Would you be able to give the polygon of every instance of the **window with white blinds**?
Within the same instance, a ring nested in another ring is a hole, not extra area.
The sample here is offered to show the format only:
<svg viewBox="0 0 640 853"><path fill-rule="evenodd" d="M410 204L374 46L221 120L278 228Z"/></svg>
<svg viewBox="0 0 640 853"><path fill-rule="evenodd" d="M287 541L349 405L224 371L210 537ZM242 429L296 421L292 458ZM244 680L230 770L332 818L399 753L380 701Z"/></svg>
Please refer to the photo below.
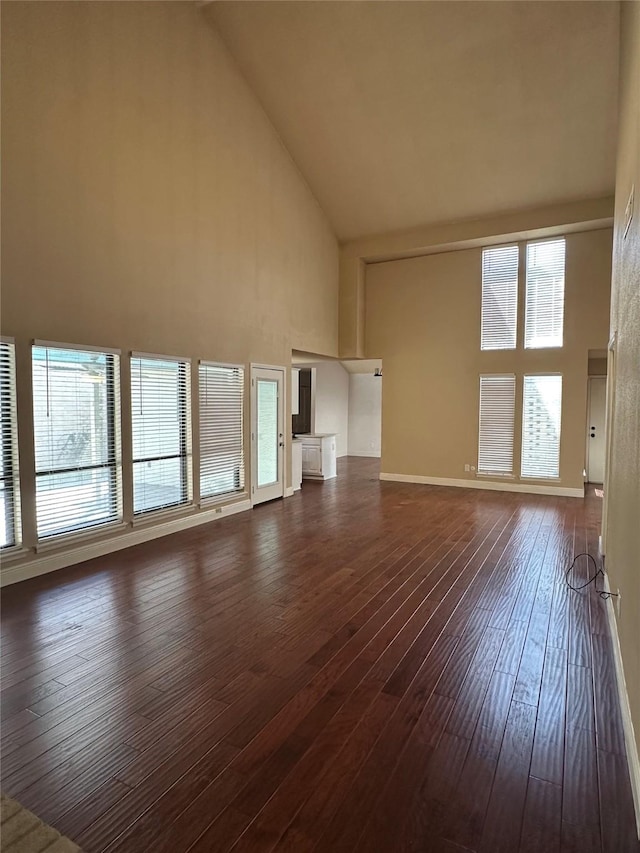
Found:
<svg viewBox="0 0 640 853"><path fill-rule="evenodd" d="M36 487L36 518L38 539L86 529L120 520L122 516L121 507L120 411L119 388L119 356L115 353L68 347L35 344L32 349L33 403Z"/></svg>
<svg viewBox="0 0 640 853"><path fill-rule="evenodd" d="M191 458L190 413L190 362L161 356L133 355L131 359L131 386L133 465L133 507L136 514L183 504L190 502Z"/></svg>
<svg viewBox="0 0 640 853"><path fill-rule="evenodd" d="M480 403L478 457L477 473L507 476L513 473L514 416L515 404L515 375L482 375L480 379Z"/></svg>
<svg viewBox="0 0 640 853"><path fill-rule="evenodd" d="M215 497L244 490L243 412L244 388L244 368L238 366L201 362L199 366L200 471L200 498Z"/></svg>
<svg viewBox="0 0 640 853"><path fill-rule="evenodd" d="M17 415L15 381L15 352L14 343L2 339L0 343L0 426L2 461L0 488L0 548L7 548L20 544L21 537L17 434Z"/></svg>
<svg viewBox="0 0 640 853"><path fill-rule="evenodd" d="M522 445L521 477L542 479L559 477L560 436L561 426L562 381L561 375L524 375L523 406Z"/></svg>
<svg viewBox="0 0 640 853"><path fill-rule="evenodd" d="M564 293L565 265L565 242L564 238L540 242L528 243L526 249L525 341L525 348L538 348L563 347Z"/></svg>
<svg viewBox="0 0 640 853"><path fill-rule="evenodd" d="M493 350L516 349L517 317L518 263L519 250L517 245L485 248L482 254L482 298L481 321L481 350Z"/></svg>

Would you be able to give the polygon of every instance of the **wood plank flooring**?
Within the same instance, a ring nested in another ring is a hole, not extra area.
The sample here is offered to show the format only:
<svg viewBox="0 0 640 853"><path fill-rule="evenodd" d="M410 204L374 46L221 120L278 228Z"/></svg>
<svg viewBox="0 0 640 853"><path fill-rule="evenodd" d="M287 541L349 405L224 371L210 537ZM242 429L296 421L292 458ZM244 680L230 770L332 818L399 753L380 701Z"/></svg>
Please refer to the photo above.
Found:
<svg viewBox="0 0 640 853"><path fill-rule="evenodd" d="M2 599L2 788L90 853L156 851L318 851L425 851L637 853L638 845L604 604L591 588L576 594L565 587L564 572L574 554L588 549L596 555L600 502L592 493L586 501L378 482L378 460L341 459L337 480L307 484L295 497L5 589Z"/></svg>

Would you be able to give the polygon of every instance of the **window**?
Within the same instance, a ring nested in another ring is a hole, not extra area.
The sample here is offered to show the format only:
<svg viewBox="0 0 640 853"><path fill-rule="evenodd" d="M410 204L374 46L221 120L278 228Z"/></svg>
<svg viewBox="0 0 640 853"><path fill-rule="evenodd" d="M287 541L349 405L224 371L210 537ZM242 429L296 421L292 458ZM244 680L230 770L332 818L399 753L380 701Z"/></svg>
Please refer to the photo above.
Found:
<svg viewBox="0 0 640 853"><path fill-rule="evenodd" d="M561 420L562 377L558 375L525 375L524 380L521 476L531 478L557 478L559 473L560 430Z"/></svg>
<svg viewBox="0 0 640 853"><path fill-rule="evenodd" d="M20 501L18 467L17 432L17 416L15 382L15 349L12 341L2 340L0 344L0 426L2 458L0 493L0 548L7 548L20 544Z"/></svg>
<svg viewBox="0 0 640 853"><path fill-rule="evenodd" d="M515 375L482 375L480 379L480 407L478 457L478 473L507 476L513 473L514 410L515 404Z"/></svg>
<svg viewBox="0 0 640 853"><path fill-rule="evenodd" d="M565 239L548 241L529 243L526 248L526 288L525 311L525 348L563 347L564 288L565 258Z"/></svg>
<svg viewBox="0 0 640 853"><path fill-rule="evenodd" d="M517 317L518 263L518 245L483 249L482 257L482 300L481 323L481 350L516 349Z"/></svg>
<svg viewBox="0 0 640 853"><path fill-rule="evenodd" d="M131 359L131 389L133 457L133 507L136 514L187 503L190 499L191 454L190 433L190 365L188 361L159 356L134 355Z"/></svg>
<svg viewBox="0 0 640 853"><path fill-rule="evenodd" d="M119 376L119 356L111 352L37 344L32 347L33 403L36 485L36 517L38 538L56 536L121 520L121 486Z"/></svg>
<svg viewBox="0 0 640 853"><path fill-rule="evenodd" d="M200 496L205 498L243 491L244 487L243 420L244 372L242 366L231 366L201 362L199 368L200 459Z"/></svg>

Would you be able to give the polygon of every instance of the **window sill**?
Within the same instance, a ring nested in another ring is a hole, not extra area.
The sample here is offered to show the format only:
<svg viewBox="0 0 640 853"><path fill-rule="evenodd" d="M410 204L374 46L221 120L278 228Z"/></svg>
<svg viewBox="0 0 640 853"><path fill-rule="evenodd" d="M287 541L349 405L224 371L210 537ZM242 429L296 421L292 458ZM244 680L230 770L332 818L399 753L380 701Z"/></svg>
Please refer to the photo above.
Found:
<svg viewBox="0 0 640 853"><path fill-rule="evenodd" d="M102 525L89 528L80 532L75 532L67 534L61 534L49 537L41 540L36 544L35 549L36 553L40 553L45 552L77 543L85 542L89 539L94 539L104 534L109 534L127 529L128 525L123 521Z"/></svg>
<svg viewBox="0 0 640 853"><path fill-rule="evenodd" d="M218 496L214 496L202 498L198 504L198 508L204 509L225 504L230 505L236 502L238 502L249 499L249 494L245 491L242 492L233 492Z"/></svg>
<svg viewBox="0 0 640 853"><path fill-rule="evenodd" d="M193 502L189 503L150 511L138 514L130 522L131 527L138 527L153 524L166 519L178 518L192 514L196 506Z"/></svg>
<svg viewBox="0 0 640 853"><path fill-rule="evenodd" d="M550 483L559 484L563 481L558 477L549 477L545 478L541 477L520 477L521 482L542 483L540 484Z"/></svg>
<svg viewBox="0 0 640 853"><path fill-rule="evenodd" d="M11 562L32 553L32 549L26 547L22 545L16 545L0 550L0 563Z"/></svg>
<svg viewBox="0 0 640 853"><path fill-rule="evenodd" d="M489 479L493 480L497 479L503 481L516 481L516 476L509 474L504 474L494 473L496 474L481 472L476 472L476 478L483 479Z"/></svg>

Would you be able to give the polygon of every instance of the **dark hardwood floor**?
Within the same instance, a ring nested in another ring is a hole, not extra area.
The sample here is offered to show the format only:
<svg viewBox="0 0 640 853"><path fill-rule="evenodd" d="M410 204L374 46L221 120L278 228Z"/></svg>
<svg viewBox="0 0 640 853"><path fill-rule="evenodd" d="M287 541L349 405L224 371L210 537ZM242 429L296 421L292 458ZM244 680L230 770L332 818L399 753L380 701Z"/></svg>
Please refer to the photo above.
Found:
<svg viewBox="0 0 640 853"><path fill-rule="evenodd" d="M597 553L600 500L591 494L586 501L378 482L376 460L340 460L338 480L308 484L292 498L5 589L2 604L2 770L4 790L88 851L357 851L624 852L638 849L604 603L591 589L574 594L564 584L564 570L578 551Z"/></svg>

